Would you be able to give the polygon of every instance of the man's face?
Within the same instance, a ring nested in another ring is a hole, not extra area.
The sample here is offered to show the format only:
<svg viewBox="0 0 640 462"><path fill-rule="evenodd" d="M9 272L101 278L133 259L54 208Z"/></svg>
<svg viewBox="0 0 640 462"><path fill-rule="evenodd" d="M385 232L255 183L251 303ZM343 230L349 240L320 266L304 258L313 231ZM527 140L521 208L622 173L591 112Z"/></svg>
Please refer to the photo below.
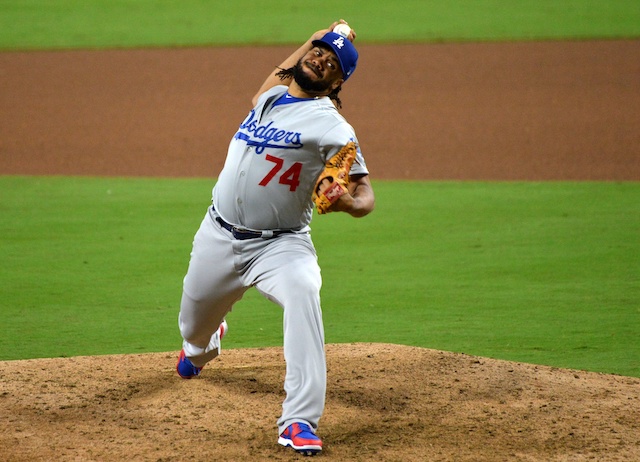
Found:
<svg viewBox="0 0 640 462"><path fill-rule="evenodd" d="M328 94L343 82L342 73L339 62L336 56L331 50L320 47L315 47L304 56L300 60L294 67L294 78L296 82L303 90L313 94Z"/></svg>

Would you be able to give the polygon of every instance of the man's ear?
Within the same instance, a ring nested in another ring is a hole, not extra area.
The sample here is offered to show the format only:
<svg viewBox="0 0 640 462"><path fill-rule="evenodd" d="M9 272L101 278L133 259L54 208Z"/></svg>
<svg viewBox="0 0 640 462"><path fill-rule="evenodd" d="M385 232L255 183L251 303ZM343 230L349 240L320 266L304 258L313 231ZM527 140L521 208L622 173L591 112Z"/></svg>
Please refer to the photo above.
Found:
<svg viewBox="0 0 640 462"><path fill-rule="evenodd" d="M330 93L334 91L337 88L341 86L344 82L344 80L342 79L337 79L331 86L331 91Z"/></svg>

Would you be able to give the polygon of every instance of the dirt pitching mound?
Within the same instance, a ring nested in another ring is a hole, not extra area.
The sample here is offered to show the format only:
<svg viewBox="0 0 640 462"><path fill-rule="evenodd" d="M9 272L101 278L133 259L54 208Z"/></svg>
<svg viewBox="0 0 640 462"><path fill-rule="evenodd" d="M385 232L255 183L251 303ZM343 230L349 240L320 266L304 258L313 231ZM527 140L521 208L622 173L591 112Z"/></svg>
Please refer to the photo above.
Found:
<svg viewBox="0 0 640 462"><path fill-rule="evenodd" d="M576 461L581 460L620 461L640 460L640 379L508 362L420 348L383 344L327 345L329 376L326 411L318 431L325 443L322 458L334 461ZM176 352L152 354L46 359L0 362L0 442L4 461L74 460L125 461L295 460L303 457L277 444L276 422L283 397L284 362L281 348L227 350L195 380L182 380L175 373Z"/></svg>

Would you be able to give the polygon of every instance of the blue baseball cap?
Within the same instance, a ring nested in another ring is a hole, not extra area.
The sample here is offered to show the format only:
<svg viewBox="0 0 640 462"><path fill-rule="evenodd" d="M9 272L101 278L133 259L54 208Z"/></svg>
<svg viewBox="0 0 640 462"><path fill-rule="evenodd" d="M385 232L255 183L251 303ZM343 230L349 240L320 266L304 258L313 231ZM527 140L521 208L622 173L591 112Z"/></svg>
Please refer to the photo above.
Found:
<svg viewBox="0 0 640 462"><path fill-rule="evenodd" d="M329 47L337 56L343 73L344 81L345 81L352 75L356 68L358 59L358 53L351 41L339 34L332 32L327 32L321 39L312 41L313 46L322 46Z"/></svg>

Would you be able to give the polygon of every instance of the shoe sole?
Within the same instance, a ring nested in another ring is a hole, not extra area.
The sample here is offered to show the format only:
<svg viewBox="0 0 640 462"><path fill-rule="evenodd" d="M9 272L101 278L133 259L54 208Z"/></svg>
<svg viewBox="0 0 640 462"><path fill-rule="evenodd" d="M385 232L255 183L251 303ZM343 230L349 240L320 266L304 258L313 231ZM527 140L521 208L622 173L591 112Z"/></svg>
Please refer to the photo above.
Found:
<svg viewBox="0 0 640 462"><path fill-rule="evenodd" d="M313 446L309 445L305 446L295 446L291 440L285 438L279 437L278 442L281 445L285 447L290 447L299 453L306 456L313 456L320 453L322 450L322 446Z"/></svg>

